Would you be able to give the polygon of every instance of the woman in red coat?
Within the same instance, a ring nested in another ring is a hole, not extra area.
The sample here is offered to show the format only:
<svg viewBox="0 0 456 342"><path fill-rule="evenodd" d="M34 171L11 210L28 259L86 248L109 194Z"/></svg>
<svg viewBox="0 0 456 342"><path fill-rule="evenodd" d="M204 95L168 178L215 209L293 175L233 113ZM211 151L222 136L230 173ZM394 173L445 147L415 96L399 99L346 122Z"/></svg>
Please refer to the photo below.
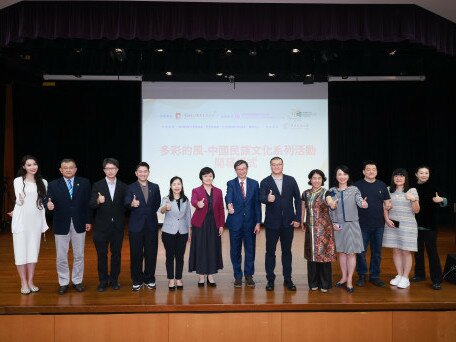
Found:
<svg viewBox="0 0 456 342"><path fill-rule="evenodd" d="M221 242L225 221L225 215L223 202L222 191L212 185L215 174L213 170L208 167L204 167L200 172L199 177L202 181L202 185L192 190L191 203L196 209L191 219L192 229L192 235L189 260L189 272L195 271L199 276L198 286L203 288L205 281L205 275L207 275L207 284L215 288L216 284L213 275L223 268Z"/></svg>

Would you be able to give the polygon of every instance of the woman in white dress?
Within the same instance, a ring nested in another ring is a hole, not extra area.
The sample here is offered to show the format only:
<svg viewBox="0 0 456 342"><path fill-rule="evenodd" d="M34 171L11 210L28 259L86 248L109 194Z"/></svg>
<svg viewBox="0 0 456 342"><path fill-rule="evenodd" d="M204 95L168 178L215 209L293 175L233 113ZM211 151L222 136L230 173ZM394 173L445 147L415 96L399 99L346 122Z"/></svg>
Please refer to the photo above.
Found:
<svg viewBox="0 0 456 342"><path fill-rule="evenodd" d="M18 177L14 179L14 190L16 199L16 203L13 212L12 227L14 250L15 262L21 281L21 293L26 295L32 292L38 292L39 288L34 283L34 274L39 252L41 239L41 233L45 232L48 228L45 217L45 211L43 203L46 195L47 185L47 181L43 179L39 171L38 166L37 159L32 156L28 155L23 157L18 172Z"/></svg>
<svg viewBox="0 0 456 342"><path fill-rule="evenodd" d="M383 239L383 247L393 248L393 261L398 274L390 282L391 285L404 289L410 286L409 275L412 265L412 252L417 252L417 241L418 231L417 222L414 215L420 211L419 198L416 188L409 188L408 172L404 169L400 168L393 171L391 183L389 189L392 207L389 211L384 208L385 224L386 222Z"/></svg>

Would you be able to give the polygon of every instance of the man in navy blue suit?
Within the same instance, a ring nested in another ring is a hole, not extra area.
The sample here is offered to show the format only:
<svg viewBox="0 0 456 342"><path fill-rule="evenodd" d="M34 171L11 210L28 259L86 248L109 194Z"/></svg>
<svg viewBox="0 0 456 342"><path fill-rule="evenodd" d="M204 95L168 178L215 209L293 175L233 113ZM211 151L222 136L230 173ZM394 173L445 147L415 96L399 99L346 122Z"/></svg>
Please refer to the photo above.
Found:
<svg viewBox="0 0 456 342"><path fill-rule="evenodd" d="M158 226L157 211L160 207L161 199L160 191L158 185L148 181L149 173L149 165L145 162L140 162L137 167L135 173L137 181L129 185L126 192L124 203L131 211L128 227L129 231L130 251L131 276L133 284L132 291L139 291L144 283L150 289L156 289L155 274L158 244Z"/></svg>
<svg viewBox="0 0 456 342"><path fill-rule="evenodd" d="M48 200L47 207L49 211L53 212L53 227L55 236L57 267L59 286L58 293L62 295L69 290L70 274L68 263L68 254L69 244L71 240L73 254L73 266L71 278L73 287L76 291L80 292L84 291L83 283L85 235L86 231L91 231L91 211L89 205L91 190L90 182L85 178L75 176L77 170L76 163L73 159L62 159L59 169L63 176L49 183L48 190Z"/></svg>
<svg viewBox="0 0 456 342"><path fill-rule="evenodd" d="M264 224L266 232L266 251L265 264L267 280L266 291L274 291L274 286L275 276L274 272L276 261L275 254L277 242L280 238L282 253L282 260L284 284L290 291L296 291L296 287L293 282L291 277L292 269L292 254L291 249L294 232L294 228L299 228L301 220L301 201L299 188L296 181L293 177L283 174L283 160L279 157L275 157L270 160L272 174L261 181L260 186L260 201L266 205L265 219Z"/></svg>
<svg viewBox="0 0 456 342"><path fill-rule="evenodd" d="M229 229L230 235L230 255L233 266L235 282L234 280L234 287L242 287L242 270L241 265L242 257L241 255L242 245L244 242L244 273L246 286L255 287L255 283L253 279L255 255L256 237L260 230L261 216L261 205L259 201L259 185L257 181L247 177L248 167L248 163L242 159L235 162L234 167L237 177L227 182L227 190L225 200L228 210L228 216L226 221L226 225Z"/></svg>

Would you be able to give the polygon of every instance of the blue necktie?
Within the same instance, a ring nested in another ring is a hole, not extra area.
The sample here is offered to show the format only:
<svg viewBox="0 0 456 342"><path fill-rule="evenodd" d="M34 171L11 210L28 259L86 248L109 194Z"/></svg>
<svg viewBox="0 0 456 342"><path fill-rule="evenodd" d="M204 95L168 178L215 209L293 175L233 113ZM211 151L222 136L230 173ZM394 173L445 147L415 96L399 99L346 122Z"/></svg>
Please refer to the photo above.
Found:
<svg viewBox="0 0 456 342"><path fill-rule="evenodd" d="M68 179L67 181L67 185L70 196L70 198L72 198L73 192L73 187L71 179Z"/></svg>

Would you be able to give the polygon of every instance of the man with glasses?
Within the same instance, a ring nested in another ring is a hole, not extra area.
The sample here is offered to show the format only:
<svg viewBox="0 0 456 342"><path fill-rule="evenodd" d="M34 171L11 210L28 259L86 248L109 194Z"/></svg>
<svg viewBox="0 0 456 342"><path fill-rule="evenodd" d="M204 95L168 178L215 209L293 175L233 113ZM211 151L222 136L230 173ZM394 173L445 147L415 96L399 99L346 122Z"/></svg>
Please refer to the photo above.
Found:
<svg viewBox="0 0 456 342"><path fill-rule="evenodd" d="M119 162L113 158L107 158L103 160L103 170L106 177L94 184L90 201L90 206L95 212L95 218L93 236L93 240L96 248L98 259L98 268L99 284L96 291L103 292L110 286L114 290L119 290L120 286L118 279L120 273L121 263L121 251L124 234L125 216L126 209L124 205L124 201L127 185L121 181L116 176L119 169ZM111 253L111 272L108 274L108 246Z"/></svg>
<svg viewBox="0 0 456 342"><path fill-rule="evenodd" d="M267 280L266 291L274 291L274 286L275 276L274 272L276 261L275 253L277 243L279 239L281 244L284 285L289 291L296 291L296 287L292 280L292 254L291 250L294 233L294 229L300 227L301 217L301 201L299 188L296 181L293 177L283 174L283 160L279 157L275 157L270 160L271 175L262 180L260 184L260 200L266 207L264 224L266 233L266 251L265 264Z"/></svg>

